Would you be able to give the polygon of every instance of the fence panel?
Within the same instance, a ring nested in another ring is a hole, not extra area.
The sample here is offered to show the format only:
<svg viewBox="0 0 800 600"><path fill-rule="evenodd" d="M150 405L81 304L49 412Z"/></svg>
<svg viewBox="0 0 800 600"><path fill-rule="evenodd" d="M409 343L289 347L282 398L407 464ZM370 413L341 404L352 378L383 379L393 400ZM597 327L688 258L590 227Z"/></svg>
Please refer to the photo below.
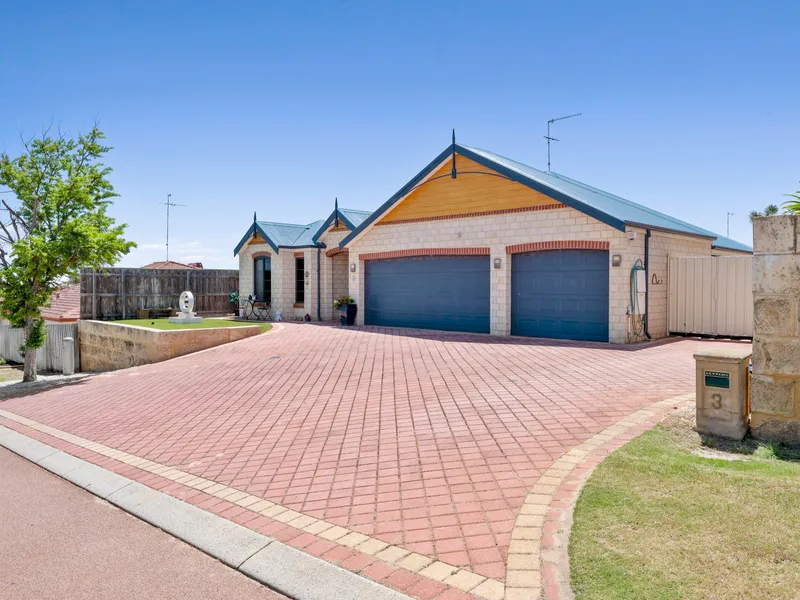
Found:
<svg viewBox="0 0 800 600"><path fill-rule="evenodd" d="M753 337L752 257L709 257L669 257L669 333L677 333L740 337Z"/></svg>
<svg viewBox="0 0 800 600"><path fill-rule="evenodd" d="M61 372L63 361L63 338L72 337L74 341L75 365L78 371L80 363L78 334L79 328L79 322L73 323L48 323L45 342L44 346L37 351L37 369L41 371L54 372ZM8 323L2 323L0 327L0 357L12 362L22 363L24 359L19 350L24 338L22 328L12 328Z"/></svg>
<svg viewBox="0 0 800 600"><path fill-rule="evenodd" d="M229 301L229 293L239 289L239 270L189 269L133 269L113 268L105 271L81 271L81 318L102 320L135 318L136 309L177 309L179 296L185 290L191 291L195 299L195 311L201 314L225 314L235 308Z"/></svg>

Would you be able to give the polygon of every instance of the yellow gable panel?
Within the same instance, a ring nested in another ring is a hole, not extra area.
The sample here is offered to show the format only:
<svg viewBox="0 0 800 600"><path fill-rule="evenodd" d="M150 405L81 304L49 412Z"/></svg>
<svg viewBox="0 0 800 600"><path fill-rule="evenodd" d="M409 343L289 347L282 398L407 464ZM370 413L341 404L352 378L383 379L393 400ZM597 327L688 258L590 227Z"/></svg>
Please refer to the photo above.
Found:
<svg viewBox="0 0 800 600"><path fill-rule="evenodd" d="M256 244L262 244L266 243L266 239L265 241L260 235L256 233L250 240L247 245Z"/></svg>
<svg viewBox="0 0 800 600"><path fill-rule="evenodd" d="M560 205L556 200L516 182L504 178L493 171L458 154L456 160L458 176L455 180L450 177L451 161L447 161L431 178L446 175L440 179L430 180L408 196L398 205L381 219L380 223L389 223L401 221L431 219L479 213L520 209L549 205ZM496 175L474 174L475 172L486 173L494 173Z"/></svg>

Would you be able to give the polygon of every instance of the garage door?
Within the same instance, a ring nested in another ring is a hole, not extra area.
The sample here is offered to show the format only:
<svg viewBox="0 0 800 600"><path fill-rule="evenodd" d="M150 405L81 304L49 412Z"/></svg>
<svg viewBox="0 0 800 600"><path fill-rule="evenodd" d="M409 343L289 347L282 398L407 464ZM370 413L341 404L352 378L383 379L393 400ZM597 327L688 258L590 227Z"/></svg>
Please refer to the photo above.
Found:
<svg viewBox="0 0 800 600"><path fill-rule="evenodd" d="M489 256L436 256L366 261L365 266L365 294L366 300L365 323L371 325L418 328L483 333L489 333L490 281Z"/></svg>
<svg viewBox="0 0 800 600"><path fill-rule="evenodd" d="M607 251L583 250L555 250L512 255L512 289L511 334L516 335L579 340L608 341L608 315L609 269Z"/></svg>

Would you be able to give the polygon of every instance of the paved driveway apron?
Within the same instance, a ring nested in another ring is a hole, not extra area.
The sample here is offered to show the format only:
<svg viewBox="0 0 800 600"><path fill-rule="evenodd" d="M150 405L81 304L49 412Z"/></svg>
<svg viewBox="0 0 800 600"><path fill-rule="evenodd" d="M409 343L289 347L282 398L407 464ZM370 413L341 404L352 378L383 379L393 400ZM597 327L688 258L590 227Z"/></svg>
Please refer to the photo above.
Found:
<svg viewBox="0 0 800 600"><path fill-rule="evenodd" d="M554 460L589 437L646 405L694 390L693 351L710 342L683 340L633 349L605 345L376 328L345 329L311 324L284 324L272 333L174 360L95 377L69 386L0 402L0 409L127 453L241 490L306 515L501 582L506 576L506 559L514 520L529 489ZM189 500L214 509L206 493ZM30 433L28 429L0 415L0 423Z"/></svg>

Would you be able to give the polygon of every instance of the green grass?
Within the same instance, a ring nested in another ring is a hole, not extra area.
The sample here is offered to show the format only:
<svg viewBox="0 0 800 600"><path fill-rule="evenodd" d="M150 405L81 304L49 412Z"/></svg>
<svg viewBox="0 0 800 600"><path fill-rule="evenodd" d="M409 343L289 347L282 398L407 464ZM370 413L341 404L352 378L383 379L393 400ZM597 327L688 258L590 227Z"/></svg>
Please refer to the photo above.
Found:
<svg viewBox="0 0 800 600"><path fill-rule="evenodd" d="M577 600L772 599L800 598L800 466L795 452L769 444L720 442L714 438L701 439L691 428L691 420L684 414L646 433L615 452L599 466L582 491L576 507L569 549L572 583Z"/></svg>
<svg viewBox="0 0 800 600"><path fill-rule="evenodd" d="M140 319L118 320L113 322L119 324L132 325L149 328L163 330L201 329L223 327L236 327L258 325L263 333L271 329L272 325L270 323L256 322L246 322L221 319L204 319L202 323L188 324L179 324L171 323L165 318L161 319Z"/></svg>

